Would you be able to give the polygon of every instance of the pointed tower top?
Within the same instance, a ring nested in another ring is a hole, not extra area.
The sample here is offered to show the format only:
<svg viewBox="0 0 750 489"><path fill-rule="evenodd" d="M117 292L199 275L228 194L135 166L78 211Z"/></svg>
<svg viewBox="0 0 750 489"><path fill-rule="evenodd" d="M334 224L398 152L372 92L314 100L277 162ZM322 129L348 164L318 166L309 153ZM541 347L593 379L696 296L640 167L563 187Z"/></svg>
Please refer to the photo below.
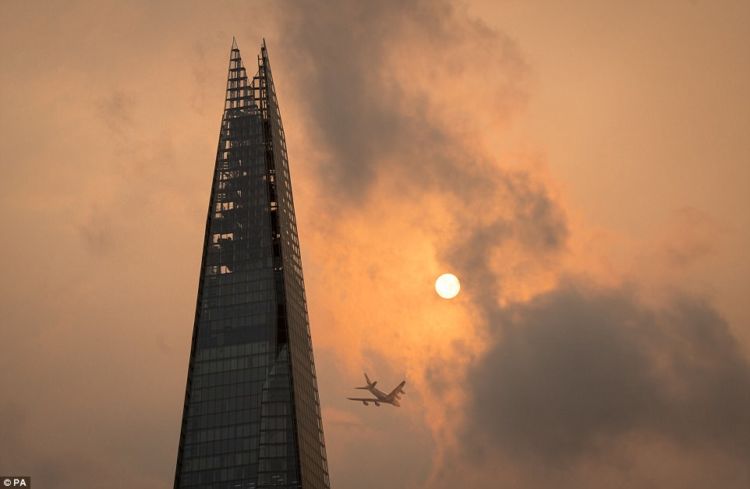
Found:
<svg viewBox="0 0 750 489"><path fill-rule="evenodd" d="M260 61L261 59L263 63L267 69L269 64L268 59L268 52L265 38L262 38L261 51L259 58Z"/></svg>
<svg viewBox="0 0 750 489"><path fill-rule="evenodd" d="M241 109L253 105L252 95L248 89L248 78L235 37L233 36L232 43L232 47L230 51L230 56L225 103L225 111L231 109Z"/></svg>
<svg viewBox="0 0 750 489"><path fill-rule="evenodd" d="M232 41L232 45L230 51L230 68L237 68L242 66L242 62L239 48L235 37L233 35ZM232 67L231 65L234 63Z"/></svg>

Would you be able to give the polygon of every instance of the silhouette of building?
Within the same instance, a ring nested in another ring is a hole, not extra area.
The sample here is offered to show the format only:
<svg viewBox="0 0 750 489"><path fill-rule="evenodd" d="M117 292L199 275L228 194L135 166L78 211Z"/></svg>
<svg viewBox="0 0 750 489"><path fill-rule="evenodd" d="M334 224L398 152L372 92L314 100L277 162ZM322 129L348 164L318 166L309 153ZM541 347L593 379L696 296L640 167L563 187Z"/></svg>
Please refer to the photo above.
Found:
<svg viewBox="0 0 750 489"><path fill-rule="evenodd" d="M208 211L174 487L207 489L286 488L322 489L330 488L317 388L285 138L265 44L261 47L256 75L248 78L236 41L232 44L225 102Z"/></svg>

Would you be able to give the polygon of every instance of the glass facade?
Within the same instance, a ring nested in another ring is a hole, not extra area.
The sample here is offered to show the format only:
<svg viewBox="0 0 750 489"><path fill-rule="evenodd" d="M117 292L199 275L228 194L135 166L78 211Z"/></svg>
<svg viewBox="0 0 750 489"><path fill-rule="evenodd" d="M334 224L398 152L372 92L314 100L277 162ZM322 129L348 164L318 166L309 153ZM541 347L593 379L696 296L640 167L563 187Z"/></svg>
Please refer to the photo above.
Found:
<svg viewBox="0 0 750 489"><path fill-rule="evenodd" d="M226 97L208 213L174 487L184 489L294 488L321 489L330 488L320 411L285 140L265 44L261 48L256 76L248 77L235 42L231 51Z"/></svg>

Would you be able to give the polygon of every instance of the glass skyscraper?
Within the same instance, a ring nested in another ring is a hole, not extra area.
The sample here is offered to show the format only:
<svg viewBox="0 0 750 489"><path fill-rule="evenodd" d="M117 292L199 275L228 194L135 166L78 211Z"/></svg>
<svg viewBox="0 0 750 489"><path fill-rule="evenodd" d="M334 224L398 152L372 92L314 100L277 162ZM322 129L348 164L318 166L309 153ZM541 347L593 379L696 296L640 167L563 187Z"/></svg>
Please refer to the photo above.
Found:
<svg viewBox="0 0 750 489"><path fill-rule="evenodd" d="M248 77L235 41L231 49L226 95L207 219L174 488L228 489L283 488L323 489L330 488L313 357L285 139L265 43L261 46L256 75Z"/></svg>

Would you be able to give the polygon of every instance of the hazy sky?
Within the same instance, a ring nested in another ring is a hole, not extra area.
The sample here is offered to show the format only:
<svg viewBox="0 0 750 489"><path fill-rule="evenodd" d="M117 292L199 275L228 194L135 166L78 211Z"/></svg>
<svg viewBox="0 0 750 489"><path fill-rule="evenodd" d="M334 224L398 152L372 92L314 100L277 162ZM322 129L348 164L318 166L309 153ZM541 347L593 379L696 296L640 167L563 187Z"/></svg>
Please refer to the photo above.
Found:
<svg viewBox="0 0 750 489"><path fill-rule="evenodd" d="M581 488L744 488L750 486L750 260L750 56L750 5L746 2L468 2L430 1L14 2L0 4L0 275L0 473L30 474L36 484L61 489L111 487L169 488L173 479L205 220L232 36L236 36L249 71L265 36L287 137L332 487L445 489L454 487ZM384 386L408 379L402 409L356 405L345 399L365 369ZM451 302L434 295L434 278L448 270L460 276L463 291Z"/></svg>

